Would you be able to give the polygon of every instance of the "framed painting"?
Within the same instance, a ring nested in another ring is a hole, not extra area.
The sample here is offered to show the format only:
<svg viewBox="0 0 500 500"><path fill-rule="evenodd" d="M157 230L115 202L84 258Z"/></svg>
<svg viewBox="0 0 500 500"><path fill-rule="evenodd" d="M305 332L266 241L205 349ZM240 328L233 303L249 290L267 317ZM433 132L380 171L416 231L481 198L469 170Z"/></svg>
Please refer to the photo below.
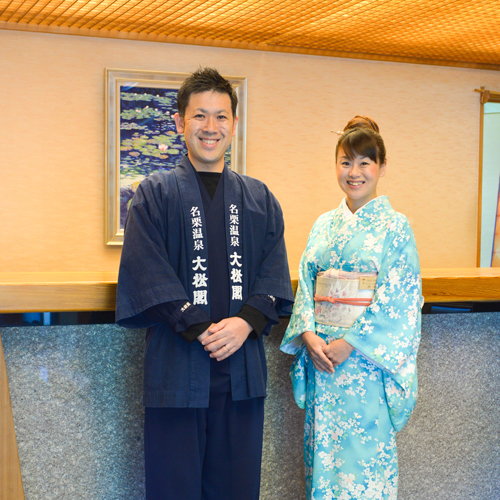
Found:
<svg viewBox="0 0 500 500"><path fill-rule="evenodd" d="M500 267L500 140L500 92L487 91L483 88L477 91L481 92L480 109L481 120L480 125L480 156L478 223L478 240L477 267Z"/></svg>
<svg viewBox="0 0 500 500"><path fill-rule="evenodd" d="M189 73L158 72L135 70L105 69L105 115L106 129L105 148L106 152L105 171L106 184L105 188L106 200L105 241L107 245L122 245L127 211L134 193L141 181L153 173L174 168L186 152L183 136L177 133L173 116L177 111L176 99L178 90ZM226 154L226 161L236 173L245 173L246 144L246 77L225 76L235 88L238 98L237 114L239 118L236 134Z"/></svg>

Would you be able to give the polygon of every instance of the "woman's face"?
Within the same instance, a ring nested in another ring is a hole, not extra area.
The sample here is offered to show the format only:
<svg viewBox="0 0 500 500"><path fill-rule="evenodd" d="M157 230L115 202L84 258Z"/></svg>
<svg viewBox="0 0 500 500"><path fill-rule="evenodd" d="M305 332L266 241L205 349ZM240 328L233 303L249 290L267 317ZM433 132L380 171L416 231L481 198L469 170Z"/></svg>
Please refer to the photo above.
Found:
<svg viewBox="0 0 500 500"><path fill-rule="evenodd" d="M377 196L376 191L377 185L379 178L385 175L385 163L381 165L367 157L356 156L351 160L345 154L342 148L338 149L336 166L337 178L339 185L346 195L348 207L353 213Z"/></svg>

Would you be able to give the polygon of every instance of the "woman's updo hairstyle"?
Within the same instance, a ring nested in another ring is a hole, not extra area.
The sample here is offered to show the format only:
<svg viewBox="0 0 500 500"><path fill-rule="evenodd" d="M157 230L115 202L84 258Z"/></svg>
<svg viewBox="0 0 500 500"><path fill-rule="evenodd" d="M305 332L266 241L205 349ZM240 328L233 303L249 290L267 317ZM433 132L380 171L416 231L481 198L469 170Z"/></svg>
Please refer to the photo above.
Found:
<svg viewBox="0 0 500 500"><path fill-rule="evenodd" d="M366 128L371 129L380 134L379 126L374 120L367 116L357 115L349 121L346 125L343 130L344 132L350 129L355 128Z"/></svg>
<svg viewBox="0 0 500 500"><path fill-rule="evenodd" d="M338 156L338 151L341 147L346 156L351 160L356 156L367 157L373 161L382 164L386 162L386 149L382 138L379 133L379 128L375 121L368 117L364 116L356 116L348 122L343 132L340 136L336 148L335 155L336 161Z"/></svg>

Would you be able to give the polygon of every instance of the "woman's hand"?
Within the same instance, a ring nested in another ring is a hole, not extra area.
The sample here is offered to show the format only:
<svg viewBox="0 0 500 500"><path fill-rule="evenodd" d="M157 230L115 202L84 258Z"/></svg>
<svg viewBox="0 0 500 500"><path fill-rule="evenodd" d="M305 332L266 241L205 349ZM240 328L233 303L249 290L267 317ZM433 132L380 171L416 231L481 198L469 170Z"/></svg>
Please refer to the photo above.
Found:
<svg viewBox="0 0 500 500"><path fill-rule="evenodd" d="M324 352L324 348L328 347L325 341L311 331L307 331L302 334L302 338L305 345L316 369L321 372L325 371L328 373L334 373L334 367L332 363L328 358Z"/></svg>
<svg viewBox="0 0 500 500"><path fill-rule="evenodd" d="M348 359L354 349L349 343L342 339L338 339L333 341L326 345L322 348L324 353L328 359L332 364L333 368L341 364Z"/></svg>

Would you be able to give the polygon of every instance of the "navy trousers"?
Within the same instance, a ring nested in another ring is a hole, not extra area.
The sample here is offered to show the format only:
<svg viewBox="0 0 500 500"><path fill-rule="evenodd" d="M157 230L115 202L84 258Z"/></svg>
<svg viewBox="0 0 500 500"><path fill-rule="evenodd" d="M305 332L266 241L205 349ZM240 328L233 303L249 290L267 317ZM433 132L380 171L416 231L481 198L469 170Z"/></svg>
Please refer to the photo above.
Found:
<svg viewBox="0 0 500 500"><path fill-rule="evenodd" d="M233 401L230 392L211 392L209 408L146 408L145 425L146 500L258 500L259 496L264 414L264 398L257 398L241 401Z"/></svg>

